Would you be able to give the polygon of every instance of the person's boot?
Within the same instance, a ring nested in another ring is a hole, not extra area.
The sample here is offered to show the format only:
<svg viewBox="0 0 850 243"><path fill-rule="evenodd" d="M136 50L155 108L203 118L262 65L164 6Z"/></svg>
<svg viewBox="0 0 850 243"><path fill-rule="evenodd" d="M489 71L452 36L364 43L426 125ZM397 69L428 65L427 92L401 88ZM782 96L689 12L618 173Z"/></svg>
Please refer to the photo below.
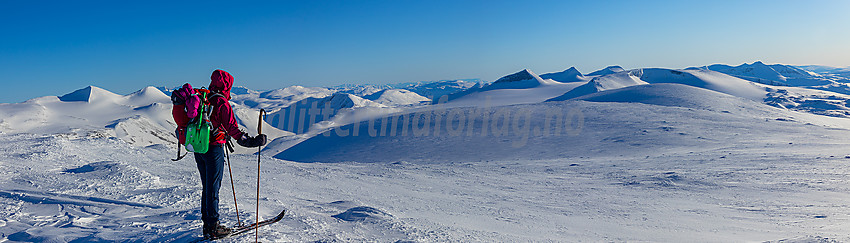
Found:
<svg viewBox="0 0 850 243"><path fill-rule="evenodd" d="M206 239L212 239L213 237L213 231L214 227L210 227L213 226L205 223L203 227L203 238Z"/></svg>
<svg viewBox="0 0 850 243"><path fill-rule="evenodd" d="M222 225L217 222L216 222L210 232L211 238L218 238L226 236L232 233L232 229L228 227Z"/></svg>

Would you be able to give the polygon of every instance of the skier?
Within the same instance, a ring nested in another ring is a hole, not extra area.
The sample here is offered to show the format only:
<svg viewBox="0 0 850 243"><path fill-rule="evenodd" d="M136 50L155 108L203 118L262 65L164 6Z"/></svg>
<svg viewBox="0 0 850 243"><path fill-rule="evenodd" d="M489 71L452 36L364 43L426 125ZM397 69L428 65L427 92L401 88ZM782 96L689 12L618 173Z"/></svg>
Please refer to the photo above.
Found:
<svg viewBox="0 0 850 243"><path fill-rule="evenodd" d="M213 108L209 119L214 129L211 133L209 149L206 153L194 153L195 158L200 175L203 188L201 200L201 206L202 220L204 224L203 231L204 239L216 238L230 234L232 229L221 225L219 221L218 205L219 201L219 194L225 159L225 144L230 137L236 139L238 144L244 147L256 147L265 145L267 141L266 135L262 134L252 137L246 133L239 130L233 111L229 103L231 90L234 79L228 72L221 70L215 70L212 74L209 89L212 94L209 101Z"/></svg>

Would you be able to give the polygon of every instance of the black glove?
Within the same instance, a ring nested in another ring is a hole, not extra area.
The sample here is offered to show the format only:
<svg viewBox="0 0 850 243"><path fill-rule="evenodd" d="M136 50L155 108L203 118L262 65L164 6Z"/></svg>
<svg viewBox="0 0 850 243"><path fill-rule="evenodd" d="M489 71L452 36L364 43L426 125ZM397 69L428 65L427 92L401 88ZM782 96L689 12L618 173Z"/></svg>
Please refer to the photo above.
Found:
<svg viewBox="0 0 850 243"><path fill-rule="evenodd" d="M264 146L267 142L267 136L264 134L260 134L255 137L250 137L247 133L243 133L242 138L237 141L238 144L244 147L253 147Z"/></svg>

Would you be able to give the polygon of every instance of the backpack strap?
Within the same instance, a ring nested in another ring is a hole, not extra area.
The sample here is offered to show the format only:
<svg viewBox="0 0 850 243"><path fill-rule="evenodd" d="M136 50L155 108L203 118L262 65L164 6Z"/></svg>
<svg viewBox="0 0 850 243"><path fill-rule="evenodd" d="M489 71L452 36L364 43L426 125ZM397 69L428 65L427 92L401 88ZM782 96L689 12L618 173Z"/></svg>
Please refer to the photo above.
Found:
<svg viewBox="0 0 850 243"><path fill-rule="evenodd" d="M226 98L223 94L218 92L210 91L207 100L210 105L210 114L215 111L216 106L212 104L212 100L217 97L219 97ZM215 127L211 133L214 134L221 132L223 132L225 135L226 144L230 143L230 137L227 133L223 128L223 124L219 124L219 126ZM232 147L228 149L230 149L231 150L233 150ZM232 144L229 144L229 146L232 146ZM227 102L226 99L225 102Z"/></svg>
<svg viewBox="0 0 850 243"><path fill-rule="evenodd" d="M211 100L216 97L225 97L222 93L211 91L210 90L210 94L209 97L206 98L209 100Z"/></svg>
<svg viewBox="0 0 850 243"><path fill-rule="evenodd" d="M218 92L216 92L210 91L208 96L206 98L208 103L210 107L210 113L211 115L216 107L214 107L216 106L212 104L212 100L217 97L222 97L222 98L226 97L222 94ZM227 102L226 100L225 102Z"/></svg>

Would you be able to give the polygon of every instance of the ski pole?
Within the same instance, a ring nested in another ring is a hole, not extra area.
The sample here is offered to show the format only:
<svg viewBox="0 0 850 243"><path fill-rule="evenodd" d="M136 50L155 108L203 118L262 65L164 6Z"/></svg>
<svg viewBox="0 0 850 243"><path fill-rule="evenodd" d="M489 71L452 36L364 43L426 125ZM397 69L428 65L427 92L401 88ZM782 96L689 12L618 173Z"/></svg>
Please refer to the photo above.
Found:
<svg viewBox="0 0 850 243"><path fill-rule="evenodd" d="M258 146L258 165L257 188L257 196L256 213L256 217L255 222L259 223L259 203L260 181L260 170L261 152L262 146ZM265 114L265 110L264 109L260 109L258 123L258 136L263 133L262 132L262 127L263 115ZM255 229L255 242L258 242L258 233L259 225Z"/></svg>
<svg viewBox="0 0 850 243"><path fill-rule="evenodd" d="M231 184L235 207L236 209L236 214L237 218L238 226L241 227L244 225L241 220L240 217L237 200L235 192L235 188L233 180L231 165L229 157L229 152L232 152L233 148L229 136L225 145L227 147L226 151L228 170L230 176L230 180Z"/></svg>

